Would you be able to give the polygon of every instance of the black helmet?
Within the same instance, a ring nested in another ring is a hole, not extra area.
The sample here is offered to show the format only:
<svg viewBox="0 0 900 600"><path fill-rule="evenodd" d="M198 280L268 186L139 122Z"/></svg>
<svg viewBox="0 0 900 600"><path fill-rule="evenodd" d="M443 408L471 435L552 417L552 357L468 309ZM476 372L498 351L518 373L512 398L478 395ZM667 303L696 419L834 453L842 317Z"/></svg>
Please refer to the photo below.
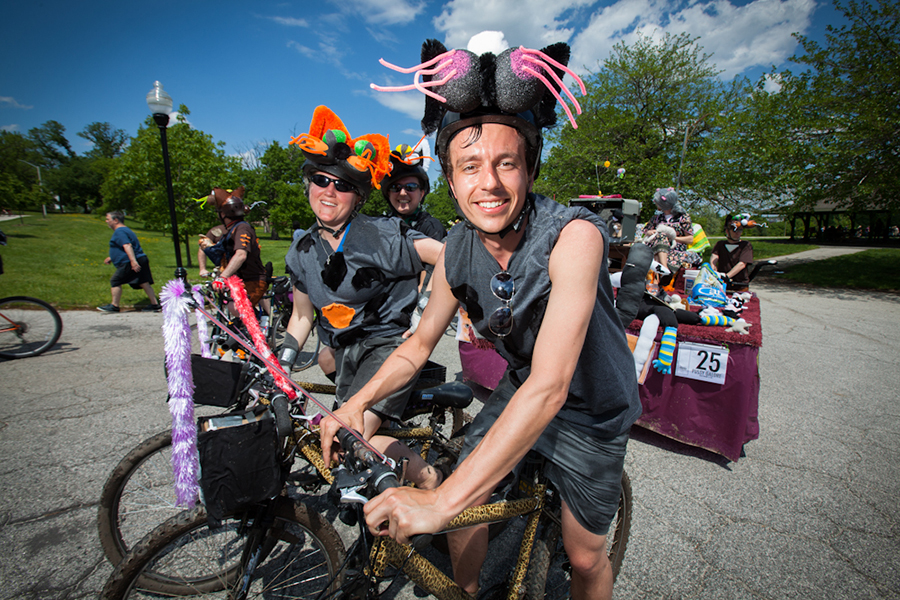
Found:
<svg viewBox="0 0 900 600"><path fill-rule="evenodd" d="M315 109L309 132L292 139L290 143L298 145L307 159L302 168L304 175L308 176L315 171L321 171L332 175L355 186L363 201L367 199L373 186L380 189L380 182L390 169L390 158L389 142L385 136L378 134L368 134L353 139L338 116L325 106L320 106Z"/></svg>
<svg viewBox="0 0 900 600"><path fill-rule="evenodd" d="M473 111L462 113L448 111L444 113L440 126L437 131L435 146L436 153L445 171L449 145L455 134L464 129L476 125L487 123L497 123L507 125L514 128L522 134L527 143L527 155L531 169L531 174L536 178L539 170L540 156L542 148L542 131L535 123L535 117L532 111L528 110L515 114L508 114L491 107L480 107Z"/></svg>
<svg viewBox="0 0 900 600"><path fill-rule="evenodd" d="M388 190L393 183L407 177L413 176L417 178L426 196L430 191L430 184L428 175L424 167L424 162L426 159L423 152L417 150L405 144L399 144L392 152L390 157L391 161L391 171L382 181L382 186Z"/></svg>
<svg viewBox="0 0 900 600"><path fill-rule="evenodd" d="M216 187L211 192L208 199L214 203L218 214L221 220L227 218L231 220L240 220L244 218L245 214L245 208L243 199L245 188L242 186L234 190L228 190Z"/></svg>

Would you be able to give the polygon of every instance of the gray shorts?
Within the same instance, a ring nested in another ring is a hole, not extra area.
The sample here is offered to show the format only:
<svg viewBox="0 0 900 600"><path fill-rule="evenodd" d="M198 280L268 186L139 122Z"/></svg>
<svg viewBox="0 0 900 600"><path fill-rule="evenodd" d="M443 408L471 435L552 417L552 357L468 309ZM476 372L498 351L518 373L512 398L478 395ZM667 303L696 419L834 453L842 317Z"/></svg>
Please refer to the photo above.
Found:
<svg viewBox="0 0 900 600"><path fill-rule="evenodd" d="M621 493L621 482L629 431L612 438L599 438L584 434L584 430L556 417L550 423L539 438L533 449L547 459L544 471L574 515L579 524L595 535L606 535L617 510ZM460 458L460 462L474 449L503 411L516 389L505 375L469 428Z"/></svg>
<svg viewBox="0 0 900 600"><path fill-rule="evenodd" d="M404 341L401 336L387 338L381 337L364 339L352 345L337 349L335 353L336 369L336 398L338 405L342 404L360 390L375 374L392 352ZM399 391L377 403L371 410L383 418L398 420L406 406L412 389L416 383L414 379Z"/></svg>

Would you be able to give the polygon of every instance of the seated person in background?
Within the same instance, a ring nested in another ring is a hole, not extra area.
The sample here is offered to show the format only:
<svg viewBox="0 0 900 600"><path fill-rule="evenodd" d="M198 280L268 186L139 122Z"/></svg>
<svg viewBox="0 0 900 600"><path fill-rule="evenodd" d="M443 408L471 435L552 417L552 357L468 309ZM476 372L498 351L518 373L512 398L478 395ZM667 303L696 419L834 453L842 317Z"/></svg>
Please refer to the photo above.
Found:
<svg viewBox="0 0 900 600"><path fill-rule="evenodd" d="M293 310L278 359L288 373L312 328L315 314L317 331L323 344L334 351L337 403L343 403L365 385L395 348L403 342L403 334L409 329L418 294L418 279L424 263L435 264L443 245L411 229L398 219L375 218L357 213L374 187L378 187L385 173L390 169L388 138L375 133L352 139L340 119L328 107L320 106L315 110L309 133L293 139L307 159L302 168L307 195L317 222L291 245L284 260L293 286ZM418 456L392 438L373 436L384 421L401 417L414 384L414 378L365 413L360 431L378 450L398 459L401 455L410 459L408 478L424 489L436 488L442 477Z"/></svg>
<svg viewBox="0 0 900 600"><path fill-rule="evenodd" d="M718 241L712 251L710 261L711 265L715 271L725 274L727 290L740 292L747 291L749 287L749 266L753 261L753 249L751 243L740 239L744 228L743 220L740 215L727 215L725 219L725 231L726 239Z"/></svg>
<svg viewBox="0 0 900 600"><path fill-rule="evenodd" d="M687 245L692 244L694 237L691 218L678 202L679 198L678 192L674 188L656 189L653 200L658 210L644 227L641 241L652 248L655 260L675 274L684 263L691 266L699 264L702 258L694 252L688 251Z"/></svg>
<svg viewBox="0 0 900 600"><path fill-rule="evenodd" d="M223 225L217 224L208 231L205 235L201 235L199 239L197 257L199 268L199 277L210 277L207 262L207 256L205 249L219 242L224 237L226 230Z"/></svg>

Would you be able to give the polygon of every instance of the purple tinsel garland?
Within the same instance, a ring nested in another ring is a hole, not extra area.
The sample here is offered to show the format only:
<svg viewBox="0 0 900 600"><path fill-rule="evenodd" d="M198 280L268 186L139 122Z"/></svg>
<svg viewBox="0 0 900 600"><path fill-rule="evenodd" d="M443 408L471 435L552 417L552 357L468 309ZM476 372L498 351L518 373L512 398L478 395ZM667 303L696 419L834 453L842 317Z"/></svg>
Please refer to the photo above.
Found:
<svg viewBox="0 0 900 600"><path fill-rule="evenodd" d="M172 461L177 506L189 506L197 503L199 488L198 484L199 462L197 447L197 430L194 422L193 383L190 358L191 352L191 337L188 319L188 298L183 296L186 289L184 280L176 279L165 284L160 294L164 317L163 330L166 361L170 412L172 416Z"/></svg>

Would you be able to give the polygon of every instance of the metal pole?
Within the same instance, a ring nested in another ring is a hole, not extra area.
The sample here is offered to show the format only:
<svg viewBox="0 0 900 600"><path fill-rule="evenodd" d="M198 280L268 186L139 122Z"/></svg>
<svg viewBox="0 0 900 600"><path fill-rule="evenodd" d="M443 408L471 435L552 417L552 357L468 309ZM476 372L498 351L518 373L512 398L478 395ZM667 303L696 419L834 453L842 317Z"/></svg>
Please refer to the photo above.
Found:
<svg viewBox="0 0 900 600"><path fill-rule="evenodd" d="M685 134L678 175L678 179L676 189L680 189L680 186L682 182L682 173L687 147L689 133L690 127L686 126Z"/></svg>
<svg viewBox="0 0 900 600"><path fill-rule="evenodd" d="M154 120L159 128L162 148L170 214L176 261L175 277L187 281L187 274L186 270L182 265L179 236L175 208L174 191L173 191L167 142L167 127L169 120L168 114L159 113L153 115Z"/></svg>

